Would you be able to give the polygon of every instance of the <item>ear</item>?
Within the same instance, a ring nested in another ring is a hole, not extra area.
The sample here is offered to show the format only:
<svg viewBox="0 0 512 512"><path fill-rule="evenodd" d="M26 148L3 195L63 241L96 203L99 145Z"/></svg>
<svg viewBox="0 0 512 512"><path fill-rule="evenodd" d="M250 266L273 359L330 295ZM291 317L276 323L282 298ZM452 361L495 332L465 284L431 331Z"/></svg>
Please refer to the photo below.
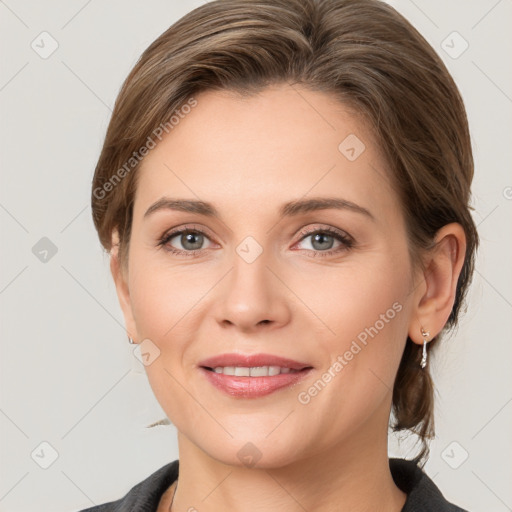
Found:
<svg viewBox="0 0 512 512"><path fill-rule="evenodd" d="M422 328L430 333L426 340L429 341L440 333L447 321L452 310L455 299L458 279L465 259L466 247L466 237L462 226L457 223L451 223L440 229L436 235L435 244L424 260L424 268L420 276L421 282L416 288L414 304L416 311L412 316L408 334L412 341L418 344L423 344Z"/></svg>
<svg viewBox="0 0 512 512"><path fill-rule="evenodd" d="M116 288L118 298L124 317L128 337L131 337L136 343L138 340L138 336L135 321L133 315L129 290L128 279L128 271L127 266L123 266L119 258L119 238L118 231L114 229L112 236L112 241L110 255L110 269Z"/></svg>

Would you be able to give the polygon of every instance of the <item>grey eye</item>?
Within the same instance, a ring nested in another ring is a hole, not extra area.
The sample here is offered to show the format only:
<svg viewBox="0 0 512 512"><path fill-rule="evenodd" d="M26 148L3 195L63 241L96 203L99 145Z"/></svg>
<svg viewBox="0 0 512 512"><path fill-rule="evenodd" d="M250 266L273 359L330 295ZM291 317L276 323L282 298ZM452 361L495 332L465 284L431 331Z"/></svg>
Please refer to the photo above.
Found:
<svg viewBox="0 0 512 512"><path fill-rule="evenodd" d="M172 236L169 240L169 244L173 239L178 239L181 246L177 248L188 251L199 250L203 248L202 246L207 238L203 234L196 232L188 231Z"/></svg>

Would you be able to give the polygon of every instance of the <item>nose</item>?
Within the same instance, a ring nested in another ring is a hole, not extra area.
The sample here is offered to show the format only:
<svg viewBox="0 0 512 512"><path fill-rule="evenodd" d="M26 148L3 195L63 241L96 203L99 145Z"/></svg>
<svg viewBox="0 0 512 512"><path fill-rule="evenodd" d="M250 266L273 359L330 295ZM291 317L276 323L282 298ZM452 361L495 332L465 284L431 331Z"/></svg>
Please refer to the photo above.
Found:
<svg viewBox="0 0 512 512"><path fill-rule="evenodd" d="M236 255L233 261L233 266L222 284L216 312L217 322L224 328L231 328L246 333L278 328L283 326L290 321L290 304L287 298L290 292L278 275L275 269L270 267L271 262L262 254L251 263Z"/></svg>

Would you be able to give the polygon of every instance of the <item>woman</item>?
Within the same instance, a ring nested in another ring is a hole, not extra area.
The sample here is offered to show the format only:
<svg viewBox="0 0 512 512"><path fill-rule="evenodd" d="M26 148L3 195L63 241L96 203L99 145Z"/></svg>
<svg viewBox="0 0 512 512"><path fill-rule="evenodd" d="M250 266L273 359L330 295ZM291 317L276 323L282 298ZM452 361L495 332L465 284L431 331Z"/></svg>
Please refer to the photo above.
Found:
<svg viewBox="0 0 512 512"><path fill-rule="evenodd" d="M393 512L463 510L447 501L422 468L428 456L428 440L434 436L433 389L428 360L446 331L456 323L471 276L478 237L469 210L473 160L465 109L456 86L437 54L402 16L379 0L226 0L210 2L186 15L149 46L127 78L118 97L94 177L92 199L94 220L101 242L110 255L111 267L130 342L138 343L154 394L178 431L179 459L161 468L117 501L86 510L177 511L274 510L287 511L378 510ZM423 444L414 460L388 459L387 436L390 417L392 430L415 432Z"/></svg>

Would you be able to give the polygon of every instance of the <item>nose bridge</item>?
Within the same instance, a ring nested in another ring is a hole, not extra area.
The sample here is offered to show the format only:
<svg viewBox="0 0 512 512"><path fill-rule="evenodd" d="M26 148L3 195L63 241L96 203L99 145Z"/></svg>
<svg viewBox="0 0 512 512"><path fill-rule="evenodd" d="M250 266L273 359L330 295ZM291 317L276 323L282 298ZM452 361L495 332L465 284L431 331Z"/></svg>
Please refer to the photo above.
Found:
<svg viewBox="0 0 512 512"><path fill-rule="evenodd" d="M251 329L259 324L280 323L284 321L287 316L287 308L284 290L268 267L272 267L273 256L271 248L263 245L268 241L268 237L254 235L247 235L234 248L231 270L223 287L222 297L219 302L220 308L217 312L219 322L234 324L244 329Z"/></svg>
<svg viewBox="0 0 512 512"><path fill-rule="evenodd" d="M233 268L230 278L230 293L237 295L244 302L250 301L254 308L257 305L263 306L266 301L270 300L271 295L276 290L272 290L271 273L267 267L271 264L272 257L270 248L262 246L266 241L258 242L253 235L247 235L235 248L235 253L233 256Z"/></svg>

